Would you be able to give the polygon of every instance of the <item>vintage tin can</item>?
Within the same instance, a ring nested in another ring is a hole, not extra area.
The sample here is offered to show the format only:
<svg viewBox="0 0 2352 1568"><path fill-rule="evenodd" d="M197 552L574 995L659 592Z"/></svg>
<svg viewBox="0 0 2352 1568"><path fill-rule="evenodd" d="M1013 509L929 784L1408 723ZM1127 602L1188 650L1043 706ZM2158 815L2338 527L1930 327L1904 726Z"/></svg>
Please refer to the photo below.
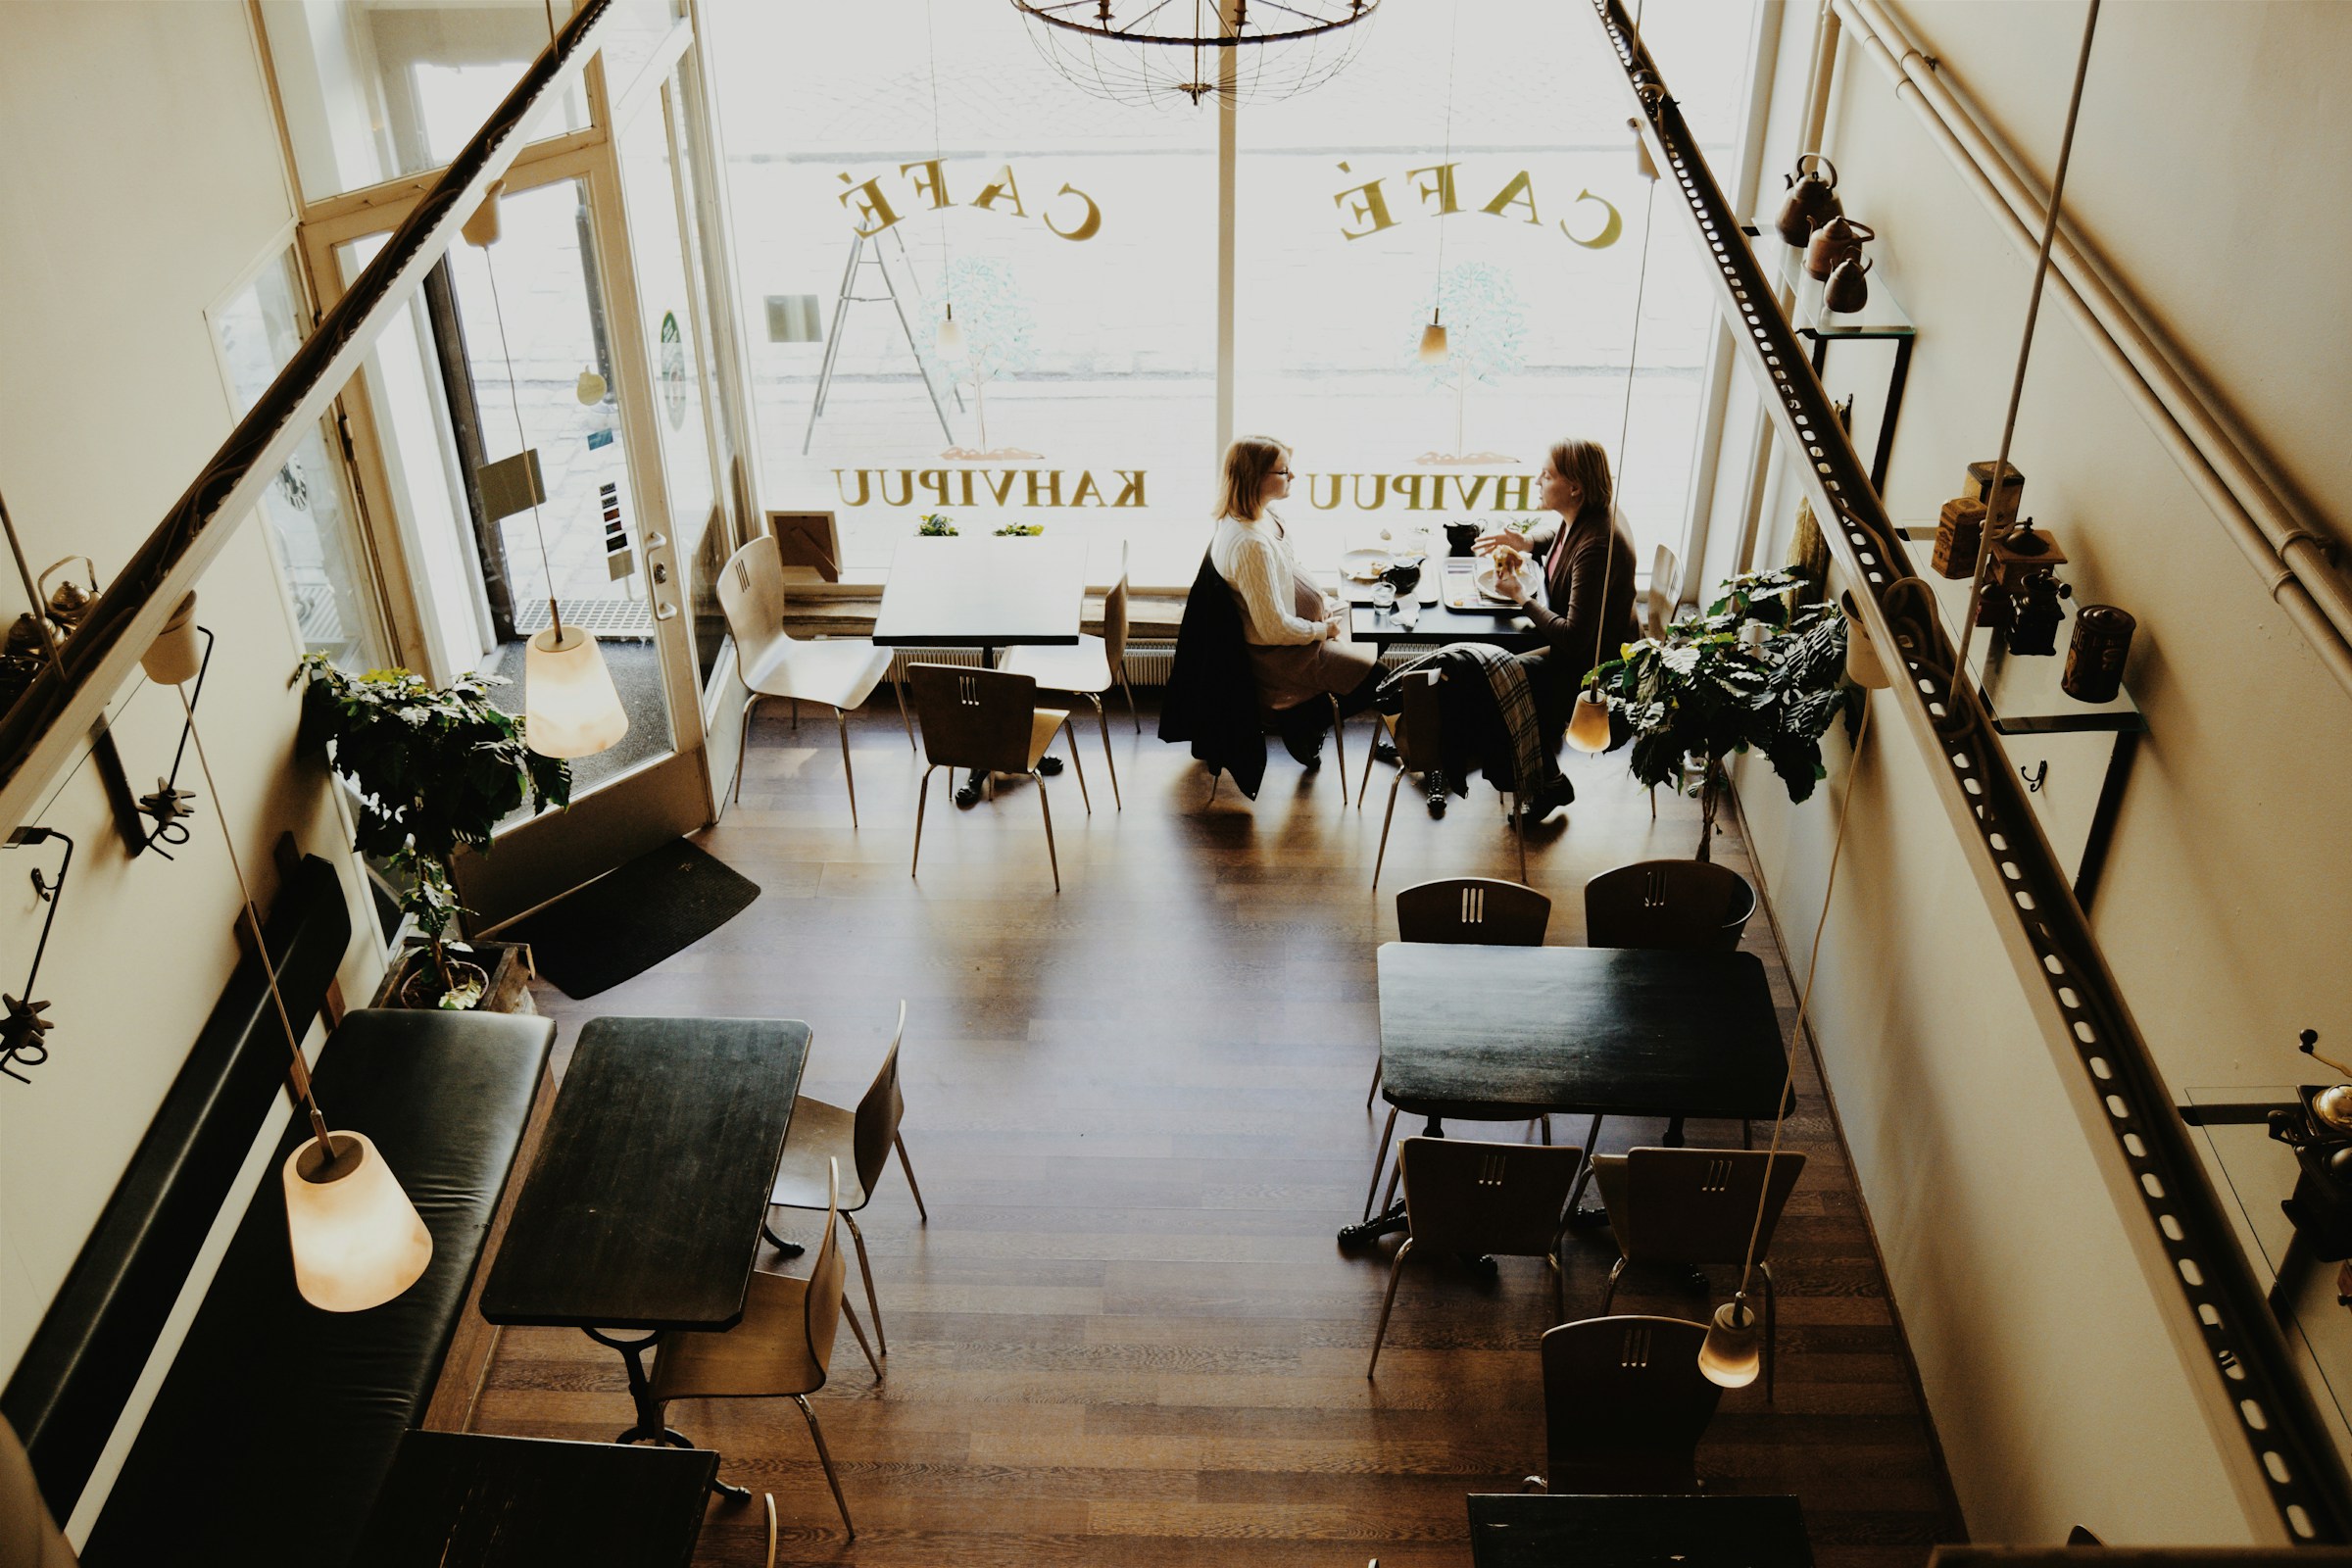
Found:
<svg viewBox="0 0 2352 1568"><path fill-rule="evenodd" d="M2064 691L2076 700L2096 704L2114 700L2120 692L2122 674L2135 627L2135 617L2117 607L2090 604L2080 609L2069 647L2061 684Z"/></svg>
<svg viewBox="0 0 2352 1568"><path fill-rule="evenodd" d="M1967 469L1968 479L1977 498L1985 508L1995 527L2008 527L2018 520L2022 496L2023 474L2014 465L2006 465L1999 503L1995 506L1993 494L1993 461L1970 463Z"/></svg>
<svg viewBox="0 0 2352 1568"><path fill-rule="evenodd" d="M1973 577L1982 544L1985 514L1983 504L1973 497L1965 496L1944 503L1940 513L1932 554L1932 564L1938 573L1951 580Z"/></svg>

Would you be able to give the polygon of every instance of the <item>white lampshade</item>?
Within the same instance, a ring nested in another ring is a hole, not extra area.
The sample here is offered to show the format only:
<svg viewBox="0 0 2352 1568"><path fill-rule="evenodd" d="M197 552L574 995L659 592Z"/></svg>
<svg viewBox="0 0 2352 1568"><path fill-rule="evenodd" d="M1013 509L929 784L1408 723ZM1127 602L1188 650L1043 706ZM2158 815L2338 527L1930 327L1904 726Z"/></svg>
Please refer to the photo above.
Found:
<svg viewBox="0 0 2352 1568"><path fill-rule="evenodd" d="M1640 134L1640 120L1628 119L1628 127L1634 130L1637 159L1637 171L1640 177L1653 182L1660 177L1660 172L1646 142Z"/></svg>
<svg viewBox="0 0 2352 1568"><path fill-rule="evenodd" d="M329 1161L314 1137L291 1152L282 1167L295 1281L304 1299L324 1310L342 1312L365 1310L395 1298L420 1277L434 1254L432 1237L373 1143L362 1133L329 1132L334 1157Z"/></svg>
<svg viewBox="0 0 2352 1568"><path fill-rule="evenodd" d="M1743 1388L1755 1381L1760 1369L1759 1340L1756 1315L1740 1294L1715 1311L1698 1354L1698 1370L1711 1382L1728 1389Z"/></svg>
<svg viewBox="0 0 2352 1568"><path fill-rule="evenodd" d="M1607 750L1612 739L1608 703L1588 690L1578 696L1566 733L1567 742L1581 752L1597 755Z"/></svg>
<svg viewBox="0 0 2352 1568"><path fill-rule="evenodd" d="M947 313L937 330L935 341L937 349L943 354L956 354L962 352L964 345L963 327L953 318L953 308L951 303L947 308Z"/></svg>
<svg viewBox="0 0 2352 1568"><path fill-rule="evenodd" d="M531 637L526 653L524 739L531 750L550 758L570 759L601 753L620 741L629 728L627 716L594 636L578 626L564 626L561 640L552 626Z"/></svg>
<svg viewBox="0 0 2352 1568"><path fill-rule="evenodd" d="M1841 605L1847 629L1846 675L1854 684L1870 689L1886 689L1892 682L1857 611L1851 594L1841 594Z"/></svg>
<svg viewBox="0 0 2352 1568"><path fill-rule="evenodd" d="M1433 311L1433 320L1424 328L1420 341L1418 357L1422 363L1441 363L1446 360L1449 354L1446 328L1438 321Z"/></svg>
<svg viewBox="0 0 2352 1568"><path fill-rule="evenodd" d="M160 684L179 685L196 677L202 668L202 653L194 615L197 596L191 591L181 601L141 659L142 666L149 678Z"/></svg>
<svg viewBox="0 0 2352 1568"><path fill-rule="evenodd" d="M603 402L608 390L608 384L604 377L594 369L582 369L575 383L575 397L580 404L592 407Z"/></svg>

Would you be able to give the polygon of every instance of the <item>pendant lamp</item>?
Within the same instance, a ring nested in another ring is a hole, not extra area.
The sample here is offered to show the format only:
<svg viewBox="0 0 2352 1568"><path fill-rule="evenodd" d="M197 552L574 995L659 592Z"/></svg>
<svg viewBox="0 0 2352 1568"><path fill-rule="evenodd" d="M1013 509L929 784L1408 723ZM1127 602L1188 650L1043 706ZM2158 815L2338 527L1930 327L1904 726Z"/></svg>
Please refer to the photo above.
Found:
<svg viewBox="0 0 2352 1568"><path fill-rule="evenodd" d="M964 335L962 327L954 318L952 298L946 305L946 314L937 330L935 341L937 349L944 355L961 354L964 346Z"/></svg>
<svg viewBox="0 0 2352 1568"><path fill-rule="evenodd" d="M1612 739L1608 702L1590 689L1578 695L1566 733L1567 742L1581 752L1596 756L1607 750Z"/></svg>
<svg viewBox="0 0 2352 1568"><path fill-rule="evenodd" d="M1727 1389L1742 1388L1754 1382L1760 1370L1760 1347L1756 1315L1742 1292L1714 1311L1698 1355L1699 1370L1710 1382Z"/></svg>
<svg viewBox="0 0 2352 1568"><path fill-rule="evenodd" d="M532 514L547 588L551 625L530 637L525 656L523 739L532 752L566 760L600 753L618 743L628 732L629 719L594 636L576 625L566 628L563 622L534 477ZM501 232L496 211L499 186L493 185L490 198L463 230L466 239L482 249L516 425L518 450L527 452L518 392L503 318L503 307L488 248ZM574 388L583 403L600 402L605 390L602 377L585 370ZM596 398L586 397L593 379Z"/></svg>
<svg viewBox="0 0 2352 1568"><path fill-rule="evenodd" d="M942 356L961 355L965 348L964 328L954 318L952 249L946 214L946 192L938 191L942 255L942 290L946 312L935 333L935 347ZM931 4L926 0L925 16L929 80L934 126L934 157L932 169L933 178L944 183L944 139L942 134L938 82L936 35Z"/></svg>
<svg viewBox="0 0 2352 1568"><path fill-rule="evenodd" d="M1853 684L1869 689L1886 689L1893 683L1866 627L1859 616L1851 592L1840 595L1840 603L1847 628L1846 676Z"/></svg>
<svg viewBox="0 0 2352 1568"><path fill-rule="evenodd" d="M353 1312L383 1304L401 1295L418 1280L433 1257L433 1238L378 1150L364 1133L329 1130L316 1096L224 812L216 810L240 895L241 905L290 1054L290 1077L314 1134L289 1154L281 1169L288 1218L288 1236L297 1290L308 1302L325 1311ZM197 674L202 660L183 657L178 644L195 649L194 594L187 596L142 661L152 679L174 686L207 787L217 804L221 798L182 681Z"/></svg>
<svg viewBox="0 0 2352 1568"><path fill-rule="evenodd" d="M1427 365L1443 364L1449 359L1448 333L1441 318L1445 270L1444 263L1446 232L1443 218L1452 209L1451 182L1450 126L1461 0L1455 0L1449 16L1449 45L1444 133L1445 150L1440 164L1442 188L1446 194L1442 201L1437 226L1435 297L1430 322L1422 329L1417 352L1418 362Z"/></svg>
<svg viewBox="0 0 2352 1568"><path fill-rule="evenodd" d="M1422 364L1444 363L1449 356L1447 332L1439 319L1439 311L1433 307L1432 321L1422 330L1417 357Z"/></svg>
<svg viewBox="0 0 2352 1568"><path fill-rule="evenodd" d="M1648 181L1656 181L1660 176L1660 172L1646 142L1640 134L1641 121L1629 118L1627 124L1635 132L1635 149L1637 157L1637 172L1640 177Z"/></svg>

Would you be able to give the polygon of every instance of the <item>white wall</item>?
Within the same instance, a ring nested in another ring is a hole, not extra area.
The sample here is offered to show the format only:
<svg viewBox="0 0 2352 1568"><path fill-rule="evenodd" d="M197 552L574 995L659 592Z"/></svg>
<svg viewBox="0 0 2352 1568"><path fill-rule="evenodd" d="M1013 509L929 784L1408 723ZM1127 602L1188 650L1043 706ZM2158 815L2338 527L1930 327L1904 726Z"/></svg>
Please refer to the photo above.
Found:
<svg viewBox="0 0 2352 1568"><path fill-rule="evenodd" d="M2053 1543L2080 1522L2113 1543L2241 1542L2277 1523L2242 1511L2190 1393L2209 1372L2180 1363L2136 1264L1909 735L1882 697L1821 962L1816 1034L1971 1532L1978 1541ZM2062 313L2046 300L2014 449L2029 511L2060 537L2079 600L2120 604L2140 619L2127 681L2150 720L2092 912L2096 935L2173 1088L2293 1081L2298 1027L2352 1045L2352 710ZM2337 426L2352 395L2339 258L2352 243L2341 149L2352 144L2352 105L2331 86L2352 64L2352 7L2194 2L2105 8L2066 193L2069 213L2342 535L2351 458ZM1886 492L1898 521L1931 521L1971 462L1994 455L2030 272L1876 68L1845 48L1828 134L1849 213L1879 228L1877 273L1921 326ZM1910 0L1897 17L2047 179L2083 17L2080 5ZM1760 864L1800 962L1819 905L1837 788L1795 808L1759 764L1742 781ZM1785 487L1770 508L1764 562L1782 560L1795 498Z"/></svg>
<svg viewBox="0 0 2352 1568"><path fill-rule="evenodd" d="M234 0L57 4L0 4L0 485L36 570L67 553L88 554L109 579L229 431L232 417L203 313L290 232L281 158L243 7ZM234 966L237 894L219 827L224 812L258 898L275 892L270 847L282 831L339 865L359 934L372 925L342 825L315 765L292 763L296 698L287 681L301 647L260 525L243 519L201 584L198 619L219 637L199 717L222 799L204 788L192 750L179 782L199 795L185 847L129 859L88 763L69 769L34 821L72 834L78 848L36 991L52 1003L51 1059L24 1085L0 1080L0 1367L14 1366ZM116 731L135 789L144 793L170 765L180 725L176 699L135 677L123 692ZM0 852L0 989L19 991L41 920L25 872L57 860L52 846ZM344 966L345 993L365 999L375 949L361 935ZM9 572L0 607L13 620L23 598Z"/></svg>

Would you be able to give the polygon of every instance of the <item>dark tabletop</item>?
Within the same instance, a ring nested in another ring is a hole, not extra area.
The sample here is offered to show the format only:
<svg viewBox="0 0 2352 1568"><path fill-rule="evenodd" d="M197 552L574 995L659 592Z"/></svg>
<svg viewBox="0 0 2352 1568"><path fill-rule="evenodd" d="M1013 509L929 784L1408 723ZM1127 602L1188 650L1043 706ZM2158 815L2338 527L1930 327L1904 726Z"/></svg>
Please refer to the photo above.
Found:
<svg viewBox="0 0 2352 1568"><path fill-rule="evenodd" d="M1467 1497L1475 1568L1812 1568L1809 1544L1796 1497L1781 1495L1602 1495L1473 1494Z"/></svg>
<svg viewBox="0 0 2352 1568"><path fill-rule="evenodd" d="M907 538L897 548L871 640L881 647L958 647L1077 644L1084 596L1087 550L1082 542L1049 537Z"/></svg>
<svg viewBox="0 0 2352 1568"><path fill-rule="evenodd" d="M1512 651L1524 651L1544 646L1542 637L1523 613L1457 612L1442 604L1421 605L1417 625L1408 629L1396 620L1394 609L1379 608L1367 603L1349 604L1349 635L1355 641L1373 643L1383 648L1396 644L1423 644L1434 646L1458 642L1487 643Z"/></svg>
<svg viewBox="0 0 2352 1568"><path fill-rule="evenodd" d="M1387 943L1377 951L1384 1098L1409 1113L1481 1119L1488 1109L1765 1119L1776 1114L1786 1070L1781 1031L1762 963L1753 954L1566 947L1502 947Z"/></svg>
<svg viewBox="0 0 2352 1568"><path fill-rule="evenodd" d="M685 1568L692 1558L718 1456L710 1450L634 1446L412 1430L405 1437L352 1560L353 1568Z"/></svg>
<svg viewBox="0 0 2352 1568"><path fill-rule="evenodd" d="M797 1020L600 1017L584 1025L481 1299L481 1314L492 1323L722 1332L740 1320L769 1191L779 1162L810 1037L809 1026Z"/></svg>

